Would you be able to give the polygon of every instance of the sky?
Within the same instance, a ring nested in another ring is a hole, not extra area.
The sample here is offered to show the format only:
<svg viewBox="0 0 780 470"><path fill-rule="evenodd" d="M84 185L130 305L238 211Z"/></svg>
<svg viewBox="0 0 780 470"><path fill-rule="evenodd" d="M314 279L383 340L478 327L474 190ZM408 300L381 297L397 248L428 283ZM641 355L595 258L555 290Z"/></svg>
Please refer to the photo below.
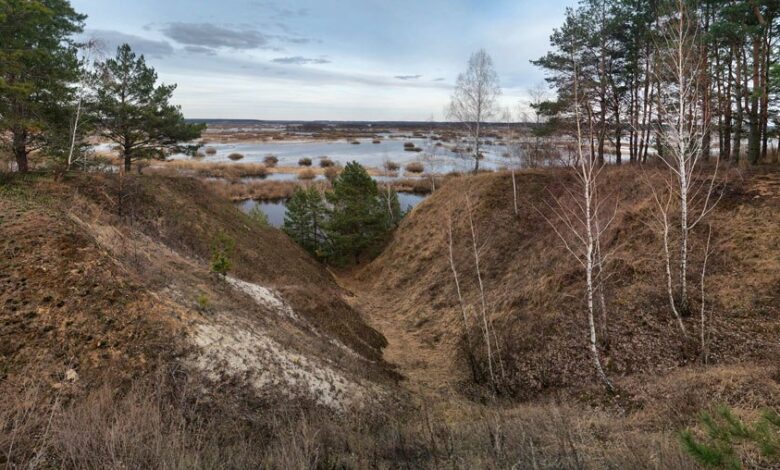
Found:
<svg viewBox="0 0 780 470"><path fill-rule="evenodd" d="M404 120L423 121L431 118L442 120L458 74L465 70L470 54L482 47L492 56L502 89L501 105L514 110L527 101L528 90L543 83L544 73L529 62L547 52L552 29L562 24L565 10L574 0L118 0L70 0L76 10L87 15L84 37L100 39L104 55L113 55L117 45L127 42L155 68L162 82L178 84L174 99L188 118L262 119L267 120Z"/></svg>

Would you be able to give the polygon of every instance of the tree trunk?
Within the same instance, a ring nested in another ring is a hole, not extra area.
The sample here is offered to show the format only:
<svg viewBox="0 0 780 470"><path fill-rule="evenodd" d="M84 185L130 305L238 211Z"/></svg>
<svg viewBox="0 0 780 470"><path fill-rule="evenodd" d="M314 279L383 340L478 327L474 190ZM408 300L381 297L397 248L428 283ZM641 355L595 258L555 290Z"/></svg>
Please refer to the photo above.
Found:
<svg viewBox="0 0 780 470"><path fill-rule="evenodd" d="M750 96L750 109L749 113L750 119L750 125L748 151L748 162L755 165L759 160L760 154L760 138L759 105L760 75L760 62L762 57L761 50L761 36L757 35L753 37L752 46L753 60L752 69L752 83L753 87ZM749 91L745 90L746 94Z"/></svg>
<svg viewBox="0 0 780 470"><path fill-rule="evenodd" d="M764 43L764 52L762 60L761 93L761 130L762 136L761 159L765 162L767 158L768 144L769 99L768 94L772 53L772 49L770 28L766 28ZM771 20L768 24L772 24Z"/></svg>
<svg viewBox="0 0 780 470"><path fill-rule="evenodd" d="M727 60L728 72L728 76L726 80L724 104L724 126L723 137L724 141L722 154L726 161L732 157L732 134L733 128L732 105L733 60L733 48Z"/></svg>
<svg viewBox="0 0 780 470"><path fill-rule="evenodd" d="M13 135L12 149L17 165L17 171L20 173L24 173L29 172L27 142L27 132L23 129L16 129L12 131Z"/></svg>
<svg viewBox="0 0 780 470"><path fill-rule="evenodd" d="M742 100L743 96L742 79L742 64L740 51L738 49L736 56L737 63L735 76L736 114L735 120L734 139L732 150L732 155L731 160L736 163L739 162L740 156L742 133L743 113Z"/></svg>
<svg viewBox="0 0 780 470"><path fill-rule="evenodd" d="M702 143L702 154L705 161L709 160L711 149L711 123L712 119L711 102L711 90L710 67L709 56L706 43L702 42L701 50L702 60L702 77L703 81L702 88L703 92L702 111L703 124L704 124ZM705 15L704 33L707 34L709 30L709 7L707 7L707 11Z"/></svg>

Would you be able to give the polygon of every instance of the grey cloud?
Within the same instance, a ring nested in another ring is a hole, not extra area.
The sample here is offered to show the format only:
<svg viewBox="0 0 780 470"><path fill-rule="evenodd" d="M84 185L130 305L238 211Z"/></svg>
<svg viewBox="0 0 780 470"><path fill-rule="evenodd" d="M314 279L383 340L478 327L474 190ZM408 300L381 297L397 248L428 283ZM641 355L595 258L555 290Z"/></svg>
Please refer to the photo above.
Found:
<svg viewBox="0 0 780 470"><path fill-rule="evenodd" d="M185 51L190 53L197 54L212 56L216 55L216 51L211 48L200 46L187 46L183 48Z"/></svg>
<svg viewBox="0 0 780 470"><path fill-rule="evenodd" d="M332 62L326 59L320 58L308 58L300 56L295 56L293 57L283 57L272 59L272 62L281 64L303 65L308 64L326 64Z"/></svg>
<svg viewBox="0 0 780 470"><path fill-rule="evenodd" d="M395 78L399 80L416 80L422 77L422 75L417 74L419 75L397 75L393 78Z"/></svg>
<svg viewBox="0 0 780 470"><path fill-rule="evenodd" d="M112 55L117 47L126 43L130 45L136 53L151 57L164 57L173 54L174 50L170 43L163 40L159 41L145 38L112 30L88 30L84 34L89 37L97 39L106 50L105 51L108 55Z"/></svg>
<svg viewBox="0 0 780 470"><path fill-rule="evenodd" d="M164 35L177 42L189 46L197 46L209 48L225 48L246 50L251 49L264 48L268 46L268 37L261 32L251 29L239 29L220 26L209 23L188 23L176 22L165 25L161 30Z"/></svg>

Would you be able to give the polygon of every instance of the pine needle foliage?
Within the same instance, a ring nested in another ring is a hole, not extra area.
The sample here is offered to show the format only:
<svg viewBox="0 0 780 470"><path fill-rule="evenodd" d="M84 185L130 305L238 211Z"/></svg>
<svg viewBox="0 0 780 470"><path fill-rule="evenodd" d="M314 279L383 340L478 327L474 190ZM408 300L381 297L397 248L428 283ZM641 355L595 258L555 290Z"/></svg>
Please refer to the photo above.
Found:
<svg viewBox="0 0 780 470"><path fill-rule="evenodd" d="M732 469L744 469L744 455L751 446L758 449L760 456L768 465L780 463L780 416L772 410L766 410L758 420L752 424L746 423L738 417L727 406L718 406L714 413L706 412L701 413L699 421L706 438L699 439L690 428L681 433L680 437L683 448L698 462L706 467Z"/></svg>

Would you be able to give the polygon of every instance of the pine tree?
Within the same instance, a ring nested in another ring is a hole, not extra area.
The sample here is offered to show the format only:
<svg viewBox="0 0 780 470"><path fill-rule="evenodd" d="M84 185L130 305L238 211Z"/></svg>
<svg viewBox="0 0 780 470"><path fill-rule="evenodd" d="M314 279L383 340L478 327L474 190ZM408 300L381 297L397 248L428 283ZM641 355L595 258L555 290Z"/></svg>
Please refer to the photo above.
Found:
<svg viewBox="0 0 780 470"><path fill-rule="evenodd" d="M133 160L156 157L161 158L169 151L183 151L189 148L181 144L198 138L205 126L186 123L179 107L169 103L176 85L156 85L157 75L153 68L147 66L143 55L137 58L128 44L118 47L116 57L96 65L96 71L93 77L96 85L96 104L95 109L98 126L103 136L116 143L120 148L126 172L130 170Z"/></svg>
<svg viewBox="0 0 780 470"><path fill-rule="evenodd" d="M714 414L705 412L700 415L700 422L706 435L706 440L702 441L697 439L691 430L683 431L680 436L683 448L702 465L718 468L741 469L743 464L738 452L743 444L752 444L757 446L760 453L767 463L780 463L780 416L772 410L765 411L760 419L752 425L747 424L733 413L729 408L722 406L717 408Z"/></svg>
<svg viewBox="0 0 780 470"><path fill-rule="evenodd" d="M297 188L293 196L287 204L287 209L283 229L291 238L310 253L320 257L324 240L323 227L327 219L327 212L322 194L314 186L307 189Z"/></svg>
<svg viewBox="0 0 780 470"><path fill-rule="evenodd" d="M344 170L333 182L333 190L326 194L327 201L332 207L329 220L326 226L326 234L329 241L329 257L332 261L340 263L351 257L356 262L370 248L387 232L388 222L386 206L381 199L376 182L371 178L363 167L356 162L348 163Z"/></svg>
<svg viewBox="0 0 780 470"><path fill-rule="evenodd" d="M35 150L48 150L62 143L62 136L67 133L66 126L69 118L74 90L72 84L78 79L79 67L77 46L71 36L82 31L83 22L86 17L75 12L67 0L5 0L0 2L0 28L2 43L0 51L0 140L7 140L16 161L18 172L28 172L28 155Z"/></svg>

